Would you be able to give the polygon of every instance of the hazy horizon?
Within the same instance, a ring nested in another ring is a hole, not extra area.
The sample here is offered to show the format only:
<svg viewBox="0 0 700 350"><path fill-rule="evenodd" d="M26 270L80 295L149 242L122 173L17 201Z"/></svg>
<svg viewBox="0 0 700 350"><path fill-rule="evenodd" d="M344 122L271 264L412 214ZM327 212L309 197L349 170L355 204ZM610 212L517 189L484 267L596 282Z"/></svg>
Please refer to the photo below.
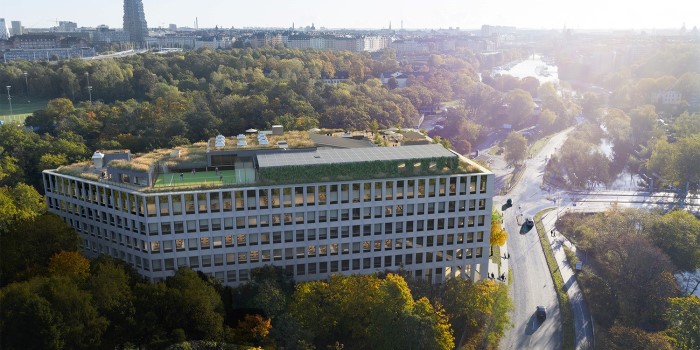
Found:
<svg viewBox="0 0 700 350"><path fill-rule="evenodd" d="M394 0L381 2L365 0L346 2L315 0L303 0L279 3L272 0L261 0L251 3L202 0L194 3L182 0L143 0L146 18L149 28L167 27L171 23L181 27L194 27L196 18L200 28L288 28L294 25L298 29L314 24L316 28L341 29L387 29L390 22L393 30L400 29L402 25L406 30L459 28L464 30L479 29L484 24L516 27L520 29L561 29L565 27L576 30L654 30L679 29L684 25L689 31L700 23L698 17L693 15L699 6L679 0L670 0L665 2L661 11L657 5L627 1L590 0L586 3L565 3L555 0L534 0L528 3L511 0L488 2L460 2L449 0L434 0L430 2L413 0L399 1ZM10 2L4 6L0 18L5 18L7 25L12 21L19 20L23 26L30 28L45 28L56 26L58 21L75 21L79 27L94 27L105 24L112 28L122 28L123 0L113 0L102 2L83 0L66 0L59 3L47 0Z"/></svg>

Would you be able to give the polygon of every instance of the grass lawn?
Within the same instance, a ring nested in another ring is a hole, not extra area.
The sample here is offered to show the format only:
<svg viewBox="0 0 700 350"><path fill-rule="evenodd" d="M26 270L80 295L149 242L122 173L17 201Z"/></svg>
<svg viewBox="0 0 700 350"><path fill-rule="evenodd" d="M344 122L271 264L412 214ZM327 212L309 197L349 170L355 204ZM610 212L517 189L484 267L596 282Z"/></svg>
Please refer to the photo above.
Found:
<svg viewBox="0 0 700 350"><path fill-rule="evenodd" d="M462 100L460 99L455 99L457 100L446 101L448 102L443 102L440 104L442 109L443 108L450 107L454 108L459 107L462 105Z"/></svg>
<svg viewBox="0 0 700 350"><path fill-rule="evenodd" d="M189 172L185 172L180 176L181 173L171 173L159 175L154 187L158 188L163 187L190 186L194 186L208 184L217 184L228 185L246 183L251 183L255 181L254 169L241 169L239 170L222 170L217 174L214 170L210 171L200 171L193 173Z"/></svg>
<svg viewBox="0 0 700 350"><path fill-rule="evenodd" d="M0 95L0 120L4 121L7 123L14 121L23 123L26 117L30 115L36 110L45 108L48 100L39 99L33 100L29 103L27 103L26 98L23 94L16 96L13 95L12 100L12 108L13 116L11 118L9 104L7 98L6 91L5 94Z"/></svg>

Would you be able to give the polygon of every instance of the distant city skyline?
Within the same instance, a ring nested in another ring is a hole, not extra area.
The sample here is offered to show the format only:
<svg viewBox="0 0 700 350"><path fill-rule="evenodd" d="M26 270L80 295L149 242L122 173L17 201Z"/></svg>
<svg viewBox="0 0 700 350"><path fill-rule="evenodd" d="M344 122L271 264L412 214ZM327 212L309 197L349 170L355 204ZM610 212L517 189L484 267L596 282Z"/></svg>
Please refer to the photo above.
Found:
<svg viewBox="0 0 700 350"><path fill-rule="evenodd" d="M377 29L388 28L391 21L392 29L400 29L402 20L405 29L443 28L479 29L483 24L510 26L526 29L611 29L615 30L636 29L680 29L683 24L688 31L700 24L700 6L686 0L668 0L661 3L652 3L627 0L620 1L600 0L578 1L544 0L521 1L517 0L486 1L426 0L382 1L356 0L352 1L310 0L283 1L267 0L229 2L210 0L189 1L181 0L143 0L144 9L149 28L166 27L173 23L180 27L194 27L196 17L200 28L211 28L218 26L222 28L265 27L289 28L294 23L297 28L309 26L313 23L317 28L362 28ZM20 20L25 28L43 28L56 26L58 21L74 21L81 27L95 27L104 23L113 28L122 28L123 0L96 1L92 0L66 0L59 2L44 0L10 1L3 5L1 16L8 22Z"/></svg>

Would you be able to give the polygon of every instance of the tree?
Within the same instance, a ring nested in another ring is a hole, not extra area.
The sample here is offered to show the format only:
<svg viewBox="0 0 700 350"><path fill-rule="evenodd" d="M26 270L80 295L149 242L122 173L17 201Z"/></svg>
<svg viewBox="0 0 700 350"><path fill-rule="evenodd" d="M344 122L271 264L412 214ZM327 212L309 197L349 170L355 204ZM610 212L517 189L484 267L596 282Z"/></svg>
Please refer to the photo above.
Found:
<svg viewBox="0 0 700 350"><path fill-rule="evenodd" d="M692 295L687 297L671 298L669 301L669 306L665 315L665 319L669 326L666 333L671 339L675 349L686 350L697 349L700 345L700 298Z"/></svg>
<svg viewBox="0 0 700 350"><path fill-rule="evenodd" d="M185 331L189 339L220 340L223 336L223 305L219 295L215 289L200 277L197 273L186 267L180 267L174 275L165 282L168 287L166 295L167 305L170 311L166 316L166 324L172 325L172 329L181 328Z"/></svg>
<svg viewBox="0 0 700 350"><path fill-rule="evenodd" d="M385 349L414 347L424 349L451 349L454 345L454 340L443 310L438 307L434 308L425 297L415 301L404 279L396 274L388 274L383 280L375 276L367 276L355 275L351 276L333 275L328 282L310 282L299 284L294 294L291 309L302 330L308 333L314 344L320 347L331 345L337 342L347 347L357 348Z"/></svg>
<svg viewBox="0 0 700 350"><path fill-rule="evenodd" d="M94 306L91 295L80 288L74 281L64 277L37 277L28 281L15 283L3 289L0 295L0 302L3 306L0 310L0 331L3 335L0 339L3 348L16 349L36 348L41 349L94 349L100 347L102 337L108 325L108 320L100 315Z"/></svg>
<svg viewBox="0 0 700 350"><path fill-rule="evenodd" d="M126 263L114 261L110 258L102 257L92 261L91 272L87 282L87 288L92 295L96 309L110 321L102 342L103 348L114 348L121 344L129 342L136 343L137 339L133 331L136 327L134 301L134 296L131 288L134 280L141 277L134 276L135 272L128 273L125 266Z"/></svg>
<svg viewBox="0 0 700 350"><path fill-rule="evenodd" d="M527 148L527 139L522 135L516 132L511 132L506 138L504 142L505 153L504 156L506 161L510 164L519 164L526 158L528 149Z"/></svg>
<svg viewBox="0 0 700 350"><path fill-rule="evenodd" d="M63 322L61 315L53 309L51 303L43 297L37 294L30 283L15 283L5 288L0 291L0 305L4 305L0 310L0 335L0 347L7 350L32 349L64 349L65 341L62 337L61 329Z"/></svg>
<svg viewBox="0 0 700 350"><path fill-rule="evenodd" d="M700 267L700 220L687 211L677 210L663 216L662 218L654 223L651 231L649 237L657 246L664 250L677 267L685 271L693 271Z"/></svg>
<svg viewBox="0 0 700 350"><path fill-rule="evenodd" d="M51 275L64 276L74 280L79 281L86 279L89 275L90 262L77 251L61 251L51 257L48 266L48 271Z"/></svg>
<svg viewBox="0 0 700 350"><path fill-rule="evenodd" d="M546 132L553 131L553 128L557 119L557 118L556 114L548 109L544 109L541 113L539 117L539 125L541 129L542 130Z"/></svg>
<svg viewBox="0 0 700 350"><path fill-rule="evenodd" d="M507 234L502 225L501 216L495 209L492 214L491 232L490 241L491 246L497 245L502 247L506 242L507 238Z"/></svg>
<svg viewBox="0 0 700 350"><path fill-rule="evenodd" d="M657 114L654 105L644 105L631 111L630 116L631 136L634 145L646 144L651 137L654 129L657 123Z"/></svg>
<svg viewBox="0 0 700 350"><path fill-rule="evenodd" d="M244 319L239 321L236 329L237 339L246 343L258 344L264 340L270 332L272 327L271 320L265 318L260 315L254 315L246 314Z"/></svg>
<svg viewBox="0 0 700 350"><path fill-rule="evenodd" d="M607 348L613 350L625 350L629 349L650 350L672 350L673 348L668 338L661 333L652 333L646 332L640 329L627 327L618 325L614 325L610 330L608 341L606 343Z"/></svg>
<svg viewBox="0 0 700 350"><path fill-rule="evenodd" d="M28 221L32 220L42 213L45 209L45 204L42 196L32 187L22 183L20 183L13 187L4 186L0 188L0 232L10 228L13 223L21 221Z"/></svg>
<svg viewBox="0 0 700 350"><path fill-rule="evenodd" d="M393 77L390 77L387 84L389 89L392 90L398 87L398 82L396 78L392 76Z"/></svg>
<svg viewBox="0 0 700 350"><path fill-rule="evenodd" d="M22 225L14 225L8 230L0 234L0 285L4 286L10 282L24 280L46 271L50 258L60 251L74 251L78 249L80 240L77 234L58 216L51 214L38 215L34 220L22 221Z"/></svg>
<svg viewBox="0 0 700 350"><path fill-rule="evenodd" d="M513 125L521 125L519 126L528 125L532 120L532 115L534 108L534 103L530 94L523 90L519 89L514 89L514 90L507 92L504 97L504 101L507 105L507 110L508 122Z"/></svg>

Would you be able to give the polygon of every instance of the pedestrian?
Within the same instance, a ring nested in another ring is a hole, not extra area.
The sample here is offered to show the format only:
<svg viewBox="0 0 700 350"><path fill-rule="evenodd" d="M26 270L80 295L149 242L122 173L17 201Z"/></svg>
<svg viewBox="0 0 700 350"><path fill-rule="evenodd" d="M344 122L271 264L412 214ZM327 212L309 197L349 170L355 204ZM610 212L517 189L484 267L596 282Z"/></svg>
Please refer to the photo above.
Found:
<svg viewBox="0 0 700 350"><path fill-rule="evenodd" d="M192 175L196 174L195 173L195 169L192 169L191 172Z"/></svg>
<svg viewBox="0 0 700 350"><path fill-rule="evenodd" d="M184 173L180 173L179 175L181 180L185 179L184 178Z"/></svg>
<svg viewBox="0 0 700 350"><path fill-rule="evenodd" d="M215 167L215 170L216 174L219 174L219 170L218 167Z"/></svg>
<svg viewBox="0 0 700 350"><path fill-rule="evenodd" d="M508 252L507 257L507 259L510 259L510 255Z"/></svg>
<svg viewBox="0 0 700 350"><path fill-rule="evenodd" d="M223 182L223 175L220 175L220 182Z"/></svg>

